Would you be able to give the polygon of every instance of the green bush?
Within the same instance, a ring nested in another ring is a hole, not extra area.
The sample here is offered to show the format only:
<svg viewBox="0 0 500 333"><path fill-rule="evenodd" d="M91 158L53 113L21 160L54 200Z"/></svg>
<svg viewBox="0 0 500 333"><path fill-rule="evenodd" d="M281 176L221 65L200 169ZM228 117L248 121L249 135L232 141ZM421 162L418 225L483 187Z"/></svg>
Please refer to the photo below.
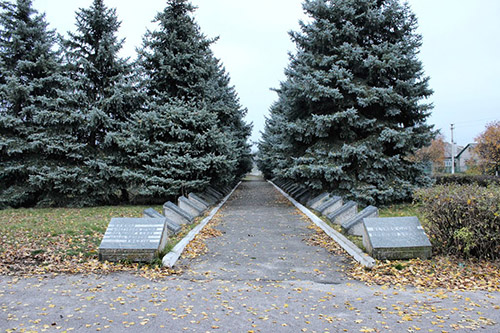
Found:
<svg viewBox="0 0 500 333"><path fill-rule="evenodd" d="M438 253L456 255L466 258L471 257L483 259L500 259L500 186L483 187L478 185L461 185L451 184L449 185L439 185L432 188L419 190L415 194L415 198L419 204L428 223L426 227L434 249Z"/></svg>

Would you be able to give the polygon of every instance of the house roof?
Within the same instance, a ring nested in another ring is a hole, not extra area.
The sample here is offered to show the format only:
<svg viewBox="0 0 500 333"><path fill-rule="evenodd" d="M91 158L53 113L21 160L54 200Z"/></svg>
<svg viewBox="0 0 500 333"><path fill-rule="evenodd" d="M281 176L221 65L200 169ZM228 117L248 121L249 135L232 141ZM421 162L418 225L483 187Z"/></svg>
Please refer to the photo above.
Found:
<svg viewBox="0 0 500 333"><path fill-rule="evenodd" d="M461 150L460 151L457 155L456 157L459 158L462 154L463 153L470 149L474 149L477 145L477 143L470 143L468 144Z"/></svg>
<svg viewBox="0 0 500 333"><path fill-rule="evenodd" d="M452 144L447 142L444 142L444 155L445 159L451 159L452 155ZM462 152L464 148L463 146L455 146L455 153L458 152Z"/></svg>

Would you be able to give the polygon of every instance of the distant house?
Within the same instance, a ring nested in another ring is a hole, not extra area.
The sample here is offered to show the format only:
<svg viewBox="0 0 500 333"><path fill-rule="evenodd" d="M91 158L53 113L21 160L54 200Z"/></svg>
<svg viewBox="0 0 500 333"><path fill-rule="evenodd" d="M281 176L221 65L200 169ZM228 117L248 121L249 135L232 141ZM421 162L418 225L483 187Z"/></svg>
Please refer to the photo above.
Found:
<svg viewBox="0 0 500 333"><path fill-rule="evenodd" d="M444 170L442 170L446 173L451 173L452 169L452 144L447 142L444 142ZM457 173L457 162L456 157L458 152L460 152L465 148L462 146L456 146L456 144L454 148L455 160L455 170Z"/></svg>
<svg viewBox="0 0 500 333"><path fill-rule="evenodd" d="M477 145L477 143L468 143L465 147L461 146L455 146L454 153L455 151L455 172L459 173L462 172L466 172L472 165L476 165L479 159L477 154L474 149ZM452 144L445 141L444 146L444 167L443 172L447 173L451 173L452 169Z"/></svg>
<svg viewBox="0 0 500 333"><path fill-rule="evenodd" d="M475 147L477 146L477 143L471 143L462 148L456 156L456 166L457 172L463 172L467 171L470 166L475 165L476 165L479 159L479 157L475 151Z"/></svg>

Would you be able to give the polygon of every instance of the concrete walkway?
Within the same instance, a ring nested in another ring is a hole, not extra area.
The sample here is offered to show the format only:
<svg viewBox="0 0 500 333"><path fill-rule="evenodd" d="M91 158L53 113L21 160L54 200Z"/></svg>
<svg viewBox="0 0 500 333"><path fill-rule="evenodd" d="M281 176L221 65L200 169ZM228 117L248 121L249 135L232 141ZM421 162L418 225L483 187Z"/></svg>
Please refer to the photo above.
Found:
<svg viewBox="0 0 500 333"><path fill-rule="evenodd" d="M339 284L347 279L340 270L349 262L346 258L329 254L322 248L308 246L303 240L314 232L306 227L310 224L291 204L268 183L258 178L258 180L243 182L228 203L227 207L223 212L223 218L217 227L224 235L208 241L209 253L192 261L184 260L179 263L190 268L186 278L243 281L260 279L267 281L297 280L328 284Z"/></svg>
<svg viewBox="0 0 500 333"><path fill-rule="evenodd" d="M361 283L348 280L342 269L349 261L344 258L330 254L321 248L309 246L303 240L312 232L307 227L308 223L272 186L259 179L249 182L244 182L224 207L218 229L224 232L223 236L208 240L209 253L193 260L182 259L180 265L185 266L185 274L155 283L126 273L103 276L64 276L43 280L0 277L0 329L20 331L55 331L92 332L97 331L120 332L281 332L356 332L469 331L476 329L486 332L499 332L500 304L500 293L431 291L397 290L380 287L368 287Z"/></svg>

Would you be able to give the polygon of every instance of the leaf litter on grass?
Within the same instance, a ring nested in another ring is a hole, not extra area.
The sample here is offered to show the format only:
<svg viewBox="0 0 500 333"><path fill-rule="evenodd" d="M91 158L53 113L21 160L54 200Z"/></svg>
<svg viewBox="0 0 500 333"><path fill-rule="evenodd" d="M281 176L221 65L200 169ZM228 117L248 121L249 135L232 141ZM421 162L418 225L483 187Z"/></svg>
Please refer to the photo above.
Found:
<svg viewBox="0 0 500 333"><path fill-rule="evenodd" d="M373 269L368 269L353 260L348 273L351 278L362 281L370 285L412 286L419 288L433 289L440 288L451 290L472 291L476 290L491 291L500 291L500 261L492 261L466 260L454 257L436 256L429 260L416 259L406 260L377 261L377 265ZM305 220L309 221L309 228L315 232L304 240L310 245L323 247L330 252L338 255L347 253L320 228L314 224L304 215Z"/></svg>
<svg viewBox="0 0 500 333"><path fill-rule="evenodd" d="M2 242L0 250L0 275L8 275L29 277L59 274L97 274L101 275L116 272L127 272L134 273L151 280L159 279L181 273L182 269L169 269L157 264L142 264L122 262L114 263L98 261L98 248L110 219L114 217L136 216L141 217L144 206L131 206L129 207L101 207L77 209L64 208L44 209L15 209L0 211L0 218L3 222L0 226L0 238ZM214 228L221 221L219 212L186 247L183 256L190 258L196 257L209 251L204 240L222 235L222 233ZM170 241L178 241L188 233L194 225L184 225L180 234Z"/></svg>
<svg viewBox="0 0 500 333"><path fill-rule="evenodd" d="M2 242L0 253L0 274L4 275L27 276L39 276L64 273L69 274L108 274L114 272L133 272L150 279L155 279L179 273L179 270L168 269L154 265L144 265L128 263L119 263L99 262L98 257L98 248L111 217L141 216L145 207L135 206L125 207L102 207L75 209L69 208L37 209L11 209L0 211L0 238Z"/></svg>

